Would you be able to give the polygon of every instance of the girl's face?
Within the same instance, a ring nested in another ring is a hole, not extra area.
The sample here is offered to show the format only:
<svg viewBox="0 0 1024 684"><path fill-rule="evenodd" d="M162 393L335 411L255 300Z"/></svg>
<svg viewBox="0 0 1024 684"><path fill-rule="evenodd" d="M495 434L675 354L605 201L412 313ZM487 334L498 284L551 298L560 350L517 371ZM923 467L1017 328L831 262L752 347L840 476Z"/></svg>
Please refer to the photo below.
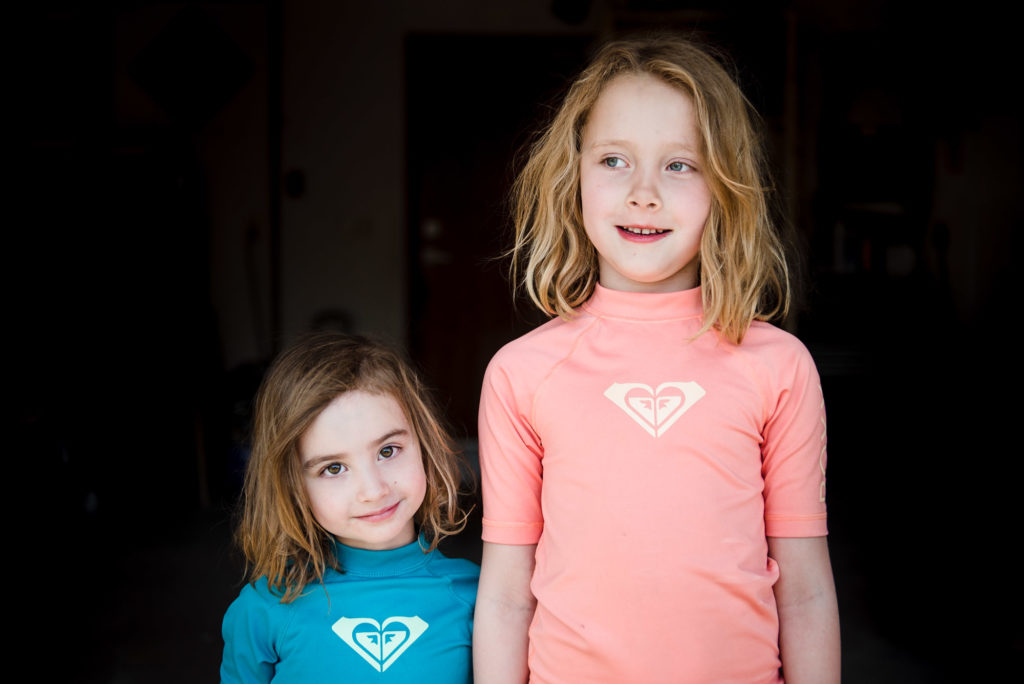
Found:
<svg viewBox="0 0 1024 684"><path fill-rule="evenodd" d="M594 106L583 131L580 177L582 212L585 231L599 254L599 283L611 289L644 292L667 292L693 288L698 283L700 239L711 208L711 194L703 174L700 139L690 96L650 75L619 76L606 85Z"/></svg>
<svg viewBox="0 0 1024 684"><path fill-rule="evenodd" d="M345 392L333 400L317 417L300 439L299 448L305 485L315 519L341 543L357 548L377 550L393 549L413 542L415 538L413 517L423 501L426 490L426 480L419 440L401 407L392 396L357 391Z"/></svg>

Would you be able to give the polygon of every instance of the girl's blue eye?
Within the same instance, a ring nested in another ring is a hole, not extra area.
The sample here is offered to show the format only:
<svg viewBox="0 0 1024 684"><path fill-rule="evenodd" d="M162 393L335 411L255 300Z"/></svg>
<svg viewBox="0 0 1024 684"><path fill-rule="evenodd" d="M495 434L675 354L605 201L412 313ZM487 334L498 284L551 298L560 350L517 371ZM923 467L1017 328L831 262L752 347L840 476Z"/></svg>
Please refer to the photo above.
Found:
<svg viewBox="0 0 1024 684"><path fill-rule="evenodd" d="M382 448L379 452L379 457L382 459L388 459L396 455L398 450L395 446L389 445Z"/></svg>
<svg viewBox="0 0 1024 684"><path fill-rule="evenodd" d="M668 167L669 170L675 172L683 172L688 170L692 170L692 167L685 162L677 161L669 164Z"/></svg>
<svg viewBox="0 0 1024 684"><path fill-rule="evenodd" d="M324 468L323 472L327 474L333 475L337 475L345 470L345 466L339 463L331 463Z"/></svg>
<svg viewBox="0 0 1024 684"><path fill-rule="evenodd" d="M616 157L607 157L602 160L602 164L610 168L619 168L624 165L624 161L620 158Z"/></svg>

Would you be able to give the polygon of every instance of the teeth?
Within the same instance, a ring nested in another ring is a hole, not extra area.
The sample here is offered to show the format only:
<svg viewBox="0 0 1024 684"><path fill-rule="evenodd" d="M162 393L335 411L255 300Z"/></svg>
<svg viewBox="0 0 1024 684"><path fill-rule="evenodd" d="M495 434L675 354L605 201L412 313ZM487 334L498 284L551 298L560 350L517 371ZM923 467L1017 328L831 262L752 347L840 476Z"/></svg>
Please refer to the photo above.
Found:
<svg viewBox="0 0 1024 684"><path fill-rule="evenodd" d="M640 229L632 227L626 226L621 227L628 232L641 235L660 234L668 231L667 230L657 229Z"/></svg>

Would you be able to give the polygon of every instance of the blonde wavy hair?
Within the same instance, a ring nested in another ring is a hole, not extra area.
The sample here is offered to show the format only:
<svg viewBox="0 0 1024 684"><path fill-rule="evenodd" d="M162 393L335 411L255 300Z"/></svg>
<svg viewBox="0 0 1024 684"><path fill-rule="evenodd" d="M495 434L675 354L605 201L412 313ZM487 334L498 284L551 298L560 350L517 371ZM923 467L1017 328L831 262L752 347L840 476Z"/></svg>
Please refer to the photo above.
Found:
<svg viewBox="0 0 1024 684"><path fill-rule="evenodd" d="M244 478L241 517L235 537L247 560L250 583L263 576L285 604L294 600L310 582L322 582L326 567L341 569L335 556L332 535L315 520L303 481L298 441L327 405L342 393L357 390L393 397L404 411L420 442L427 485L424 500L413 519L430 544L425 552L433 550L442 539L464 529L469 512L461 512L458 500L463 471L461 458L420 377L394 349L368 338L324 331L302 337L275 359L263 380L255 400L251 456Z"/></svg>
<svg viewBox="0 0 1024 684"><path fill-rule="evenodd" d="M726 339L740 344L752 320L782 319L788 312L791 299L790 276L783 244L776 230L768 203L769 187L763 144L756 127L761 123L751 104L711 49L673 35L659 34L619 40L605 44L573 83L553 118L530 146L525 164L513 185L512 196L515 243L510 251L512 280L524 287L533 303L547 314L570 318L574 309L591 297L599 277L597 254L583 227L580 193L580 147L587 118L606 85L622 75L648 74L682 91L693 100L702 147L705 178L712 195L711 209L701 240L699 259L705 324L698 335L714 327Z"/></svg>

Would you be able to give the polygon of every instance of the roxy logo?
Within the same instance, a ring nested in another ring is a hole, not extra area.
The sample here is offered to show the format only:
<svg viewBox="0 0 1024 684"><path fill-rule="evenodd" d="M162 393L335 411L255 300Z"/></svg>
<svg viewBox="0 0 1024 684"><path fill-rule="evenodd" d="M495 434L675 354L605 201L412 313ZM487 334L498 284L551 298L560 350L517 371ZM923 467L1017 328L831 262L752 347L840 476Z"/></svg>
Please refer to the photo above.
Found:
<svg viewBox="0 0 1024 684"><path fill-rule="evenodd" d="M418 617L406 617L396 616L385 619L382 624L371 618L340 618L332 627L333 631L350 647L378 672L385 672L426 630L429 624Z"/></svg>
<svg viewBox="0 0 1024 684"><path fill-rule="evenodd" d="M656 390L645 384L639 383L614 383L604 392L605 396L618 406L652 436L660 437L687 411L707 393L698 383L692 382L668 382L660 384Z"/></svg>

